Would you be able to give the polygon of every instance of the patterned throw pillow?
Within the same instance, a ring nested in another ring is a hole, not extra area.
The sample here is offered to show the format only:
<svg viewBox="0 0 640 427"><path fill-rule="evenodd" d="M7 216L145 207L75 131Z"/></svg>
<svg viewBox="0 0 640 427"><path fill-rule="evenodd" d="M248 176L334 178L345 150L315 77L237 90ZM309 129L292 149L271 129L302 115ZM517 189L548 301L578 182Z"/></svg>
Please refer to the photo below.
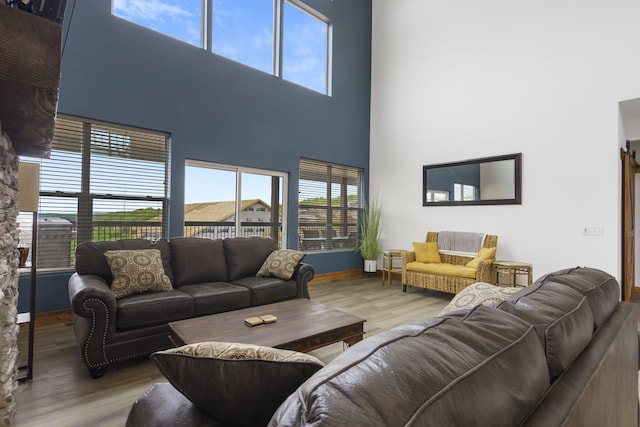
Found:
<svg viewBox="0 0 640 427"><path fill-rule="evenodd" d="M150 291L172 291L172 286L170 280L164 271L159 249L141 249L139 250L119 250L107 251L104 253L114 278L111 287L112 291L117 298L121 298L132 294Z"/></svg>
<svg viewBox="0 0 640 427"><path fill-rule="evenodd" d="M273 414L283 401L313 374L325 365L312 355L297 352L247 344L216 342L203 342L155 353L150 356L166 379L196 406L203 410L225 425L242 426L266 426Z"/></svg>
<svg viewBox="0 0 640 427"><path fill-rule="evenodd" d="M276 249L269 255L255 276L263 277L274 276L284 280L290 280L296 267L305 255L304 253L295 250L283 249Z"/></svg>
<svg viewBox="0 0 640 427"><path fill-rule="evenodd" d="M515 287L503 287L483 282L478 282L467 287L457 294L451 301L438 315L442 315L459 310L472 308L478 305L492 305L504 301L511 295L521 290L523 288Z"/></svg>

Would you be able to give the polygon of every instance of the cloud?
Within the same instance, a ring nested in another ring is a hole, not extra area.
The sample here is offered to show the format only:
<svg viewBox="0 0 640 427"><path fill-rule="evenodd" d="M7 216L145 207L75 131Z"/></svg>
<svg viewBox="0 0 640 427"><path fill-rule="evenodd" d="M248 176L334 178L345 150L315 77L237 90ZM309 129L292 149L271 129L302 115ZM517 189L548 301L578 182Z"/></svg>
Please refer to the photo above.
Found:
<svg viewBox="0 0 640 427"><path fill-rule="evenodd" d="M113 5L113 10L117 15L143 24L147 21L163 21L168 18L175 20L180 20L186 18L198 17L196 13L196 9L200 9L200 2L178 1L171 2L160 0L114 0Z"/></svg>
<svg viewBox="0 0 640 427"><path fill-rule="evenodd" d="M284 51L283 62L283 78L317 91L324 92L326 79L326 57L327 27L324 23L311 19L299 19L295 21L295 25L288 25L285 17Z"/></svg>

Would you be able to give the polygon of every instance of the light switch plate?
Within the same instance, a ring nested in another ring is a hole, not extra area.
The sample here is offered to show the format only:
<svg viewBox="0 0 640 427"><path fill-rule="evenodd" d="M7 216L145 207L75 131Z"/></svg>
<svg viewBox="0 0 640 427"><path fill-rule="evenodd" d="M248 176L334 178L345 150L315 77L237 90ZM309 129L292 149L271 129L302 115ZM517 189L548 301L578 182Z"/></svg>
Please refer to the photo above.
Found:
<svg viewBox="0 0 640 427"><path fill-rule="evenodd" d="M604 234L604 226L599 226L589 225L584 227L584 231L583 233L584 235L595 236L603 236Z"/></svg>

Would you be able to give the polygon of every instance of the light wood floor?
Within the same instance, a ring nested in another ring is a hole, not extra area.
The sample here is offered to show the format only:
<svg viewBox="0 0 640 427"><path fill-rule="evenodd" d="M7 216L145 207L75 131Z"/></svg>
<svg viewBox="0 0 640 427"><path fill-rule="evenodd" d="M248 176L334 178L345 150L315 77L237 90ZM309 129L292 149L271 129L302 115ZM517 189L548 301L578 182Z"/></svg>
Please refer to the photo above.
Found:
<svg viewBox="0 0 640 427"><path fill-rule="evenodd" d="M92 426L123 426L132 403L154 383L165 381L151 360L145 359L117 364L109 369L104 377L96 380L90 378L75 346L72 327L69 323L36 328L34 380L19 384L17 396L17 412L11 426ZM365 318L365 337L387 330L399 325L435 316L451 299L453 295L414 288L404 294L397 279L391 288L383 287L379 277L348 279L329 283L311 284L310 291L312 300ZM341 343L322 348L311 353L325 362L329 362L344 350Z"/></svg>

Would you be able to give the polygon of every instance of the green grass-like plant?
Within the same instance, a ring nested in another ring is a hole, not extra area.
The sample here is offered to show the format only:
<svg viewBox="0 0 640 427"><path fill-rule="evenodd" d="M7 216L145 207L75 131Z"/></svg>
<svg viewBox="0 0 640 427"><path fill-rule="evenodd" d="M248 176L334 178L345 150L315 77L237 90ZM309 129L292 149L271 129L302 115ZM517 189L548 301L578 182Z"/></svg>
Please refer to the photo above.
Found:
<svg viewBox="0 0 640 427"><path fill-rule="evenodd" d="M382 223L381 220L381 207L377 198L373 199L368 207L365 204L363 211L363 217L360 225L361 235L361 240L358 245L357 250L364 260L376 260L383 251L381 240Z"/></svg>

